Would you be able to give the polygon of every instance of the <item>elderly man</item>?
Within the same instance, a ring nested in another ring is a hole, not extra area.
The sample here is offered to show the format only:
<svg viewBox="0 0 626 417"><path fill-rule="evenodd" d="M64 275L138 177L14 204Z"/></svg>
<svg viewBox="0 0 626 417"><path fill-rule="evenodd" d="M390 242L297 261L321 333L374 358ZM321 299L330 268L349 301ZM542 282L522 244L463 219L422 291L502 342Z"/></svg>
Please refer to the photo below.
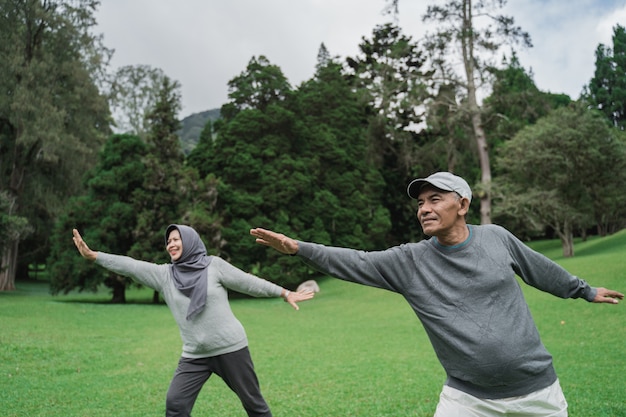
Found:
<svg viewBox="0 0 626 417"><path fill-rule="evenodd" d="M259 244L269 246L283 253L296 255L315 270L344 280L397 292L405 298L422 323L447 376L434 417L502 416L514 412L516 416L567 416L567 406L549 353L544 346L516 278L520 276L525 283L561 298L582 298L590 302L617 304L624 294L603 288L594 288L544 256L532 250L503 228L495 225L467 225L465 218L472 198L471 189L465 180L448 172L437 172L428 177L414 180L408 186L408 195L418 201L417 216L425 234L432 238L415 243L408 243L382 251L367 252L298 241L278 233L258 228L249 231Z"/></svg>

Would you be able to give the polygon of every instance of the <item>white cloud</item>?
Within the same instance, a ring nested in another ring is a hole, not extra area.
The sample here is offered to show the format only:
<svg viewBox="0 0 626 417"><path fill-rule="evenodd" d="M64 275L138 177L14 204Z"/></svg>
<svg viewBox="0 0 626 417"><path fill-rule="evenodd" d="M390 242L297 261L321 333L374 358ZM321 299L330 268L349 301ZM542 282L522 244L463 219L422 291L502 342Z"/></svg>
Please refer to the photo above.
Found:
<svg viewBox="0 0 626 417"><path fill-rule="evenodd" d="M515 17L517 23L532 36L534 47L519 54L522 65L533 70L535 82L540 89L556 93L564 93L570 95L573 99L577 99L583 88L592 79L595 66L595 51L599 43L607 44L611 42L612 26L620 21L613 19L613 11L618 9L617 2L590 0L552 1L533 0L526 2L510 2L510 14ZM626 3L619 2L622 10L626 7Z"/></svg>

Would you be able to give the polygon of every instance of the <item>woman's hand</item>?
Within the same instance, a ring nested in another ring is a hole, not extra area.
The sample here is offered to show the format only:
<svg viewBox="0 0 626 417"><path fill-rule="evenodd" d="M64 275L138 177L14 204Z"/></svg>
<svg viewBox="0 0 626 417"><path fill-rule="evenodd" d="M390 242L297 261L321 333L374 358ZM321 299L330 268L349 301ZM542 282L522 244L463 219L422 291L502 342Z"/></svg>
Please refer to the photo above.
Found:
<svg viewBox="0 0 626 417"><path fill-rule="evenodd" d="M314 292L310 290L301 290L297 292L290 291L285 289L283 289L281 296L284 298L285 302L289 303L295 310L299 310L298 302L305 301L314 298Z"/></svg>
<svg viewBox="0 0 626 417"><path fill-rule="evenodd" d="M97 252L90 249L86 243L85 243L77 229L73 229L73 241L81 255L86 259L93 261L95 261L97 257Z"/></svg>

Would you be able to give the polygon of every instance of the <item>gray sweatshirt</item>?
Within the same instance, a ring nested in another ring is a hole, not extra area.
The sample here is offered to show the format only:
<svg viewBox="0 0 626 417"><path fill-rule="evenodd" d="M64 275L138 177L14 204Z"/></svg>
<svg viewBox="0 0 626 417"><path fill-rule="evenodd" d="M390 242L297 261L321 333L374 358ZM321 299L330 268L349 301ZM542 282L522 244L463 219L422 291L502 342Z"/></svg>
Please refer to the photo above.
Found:
<svg viewBox="0 0 626 417"><path fill-rule="evenodd" d="M562 298L583 298L591 302L597 293L586 282L570 274L557 264L528 247L503 228L495 225L469 226L470 235L465 242L454 246L443 246L434 238L416 243L405 244L382 251L367 252L344 248L329 247L300 241L298 255L308 265L324 273L345 280L397 292L405 298L423 324L438 358L447 374L446 384L477 397L494 399L525 395L550 385L557 380L551 356L542 343L515 275L520 276L527 284Z"/></svg>
<svg viewBox="0 0 626 417"><path fill-rule="evenodd" d="M175 287L171 276L169 264L154 264L127 257L98 252L96 263L117 274L130 277L136 281L159 292L169 307L179 328L183 346L182 356L189 358L211 357L240 350L248 345L247 337L243 327L231 310L228 299L227 289L258 297L279 297L282 291L282 287L238 269L219 257L214 257L208 268L207 302L203 311L191 320L185 320L190 300Z"/></svg>

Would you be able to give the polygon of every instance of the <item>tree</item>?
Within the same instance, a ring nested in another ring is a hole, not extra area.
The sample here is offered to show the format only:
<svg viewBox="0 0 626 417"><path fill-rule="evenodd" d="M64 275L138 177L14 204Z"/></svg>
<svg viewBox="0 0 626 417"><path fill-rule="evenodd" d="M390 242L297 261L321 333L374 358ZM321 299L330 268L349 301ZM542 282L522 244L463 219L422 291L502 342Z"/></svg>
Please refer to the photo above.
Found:
<svg viewBox="0 0 626 417"><path fill-rule="evenodd" d="M254 223L267 224L268 207L276 208L276 199L287 200L291 189L282 185L286 174L291 167L276 168L279 164L290 164L290 155L298 134L294 133L295 115L282 106L292 90L280 69L263 56L252 58L242 73L229 81L229 102L222 106L220 123L215 123L217 131L215 138L210 138L208 132L203 132L203 140L189 157L189 165L198 168L201 179L213 174L218 196L214 207L222 221L222 226L219 247L213 246L221 257L228 259L234 255L233 262L249 270L260 252L254 243L241 239L241 233L250 229ZM268 184L273 184L272 192L267 189Z"/></svg>
<svg viewBox="0 0 626 417"><path fill-rule="evenodd" d="M480 169L480 183L474 193L480 200L480 216L482 224L491 223L491 168L488 141L483 127L482 110L478 100L478 93L487 75L486 70L492 66L489 61L503 45L515 45L519 43L528 47L532 46L529 35L514 24L514 18L493 13L506 5L506 0L448 0L442 5L429 5L423 17L424 22L433 23L437 28L434 33L427 34L424 40L424 45L430 56L430 60L436 73L435 90L441 85L454 86L460 99L453 104L466 113L471 123ZM399 0L389 0L392 10L397 12ZM462 69L458 71L455 62L461 62ZM459 77L458 72L463 74Z"/></svg>
<svg viewBox="0 0 626 417"><path fill-rule="evenodd" d="M45 259L49 231L54 220L61 211L67 197L78 193L82 186L82 175L95 162L97 154L109 133L109 111L106 99L99 91L96 77L106 64L109 52L100 45L100 38L90 33L95 23L93 15L99 2L90 0L64 1L26 0L16 1L0 0L0 88L3 92L0 98L0 189L10 200L10 215L28 219L36 247L28 248L31 255L18 257L18 245L23 236L15 233L3 249L0 264L0 290L12 289L15 278L18 259Z"/></svg>
<svg viewBox="0 0 626 417"><path fill-rule="evenodd" d="M78 228L92 247L110 253L127 254L130 250L133 239L133 232L137 224L137 215L132 198L133 191L142 185L145 167L142 159L146 151L146 146L139 137L132 135L112 135L106 143L99 157L98 163L86 183L88 191L85 195L70 199L64 212L56 223L51 237L52 247L47 263L50 280L50 287L53 294L69 292L76 289L94 291L102 284L112 290L112 303L125 303L125 289L133 283L129 278L117 276L91 263L85 262L77 253L71 242L71 229Z"/></svg>
<svg viewBox="0 0 626 417"><path fill-rule="evenodd" d="M185 177L185 188L189 197L183 206L183 219L186 224L191 224L202 237L208 252L218 256L222 251L226 243L222 236L223 220L217 208L219 194L218 189L222 185L215 174L211 173L206 162L210 160L215 151L212 124L210 118L204 126L197 144L190 153L186 160L186 164L188 171Z"/></svg>
<svg viewBox="0 0 626 417"><path fill-rule="evenodd" d="M491 70L494 77L492 92L484 101L484 126L489 142L489 147L497 152L500 146L513 138L522 129L535 123L555 108L567 106L572 102L568 95L541 92L536 86L531 72L527 72L521 65L515 53L509 60L504 60L502 69L495 68ZM494 218L497 212L498 223L515 232L517 236L530 237L544 232L523 219L507 215L506 211L499 210L494 206ZM500 175L497 165L493 169L494 179Z"/></svg>
<svg viewBox="0 0 626 417"><path fill-rule="evenodd" d="M603 112L614 126L622 130L626 130L626 29L618 24L613 29L613 49L602 44L598 46L595 53L596 59L594 76L585 90L583 95L593 106Z"/></svg>
<svg viewBox="0 0 626 417"><path fill-rule="evenodd" d="M320 70L322 68L327 66L332 60L332 58L327 48L324 43L321 43L320 47L318 51L316 67L316 70Z"/></svg>
<svg viewBox="0 0 626 417"><path fill-rule="evenodd" d="M307 164L304 174L309 185L305 190L304 196L308 209L299 216L303 226L307 228L304 238L311 241L319 241L338 246L355 247L372 250L386 248L391 224L389 210L384 206L383 196L387 188L380 170L371 157L370 142L366 133L368 126L368 104L362 100L349 77L344 73L340 64L332 59L326 66L318 68L314 78L302 84L295 95L292 107L303 123L297 156ZM295 200L294 209L304 202Z"/></svg>
<svg viewBox="0 0 626 417"><path fill-rule="evenodd" d="M0 192L0 253L4 251L6 242L13 242L27 235L32 232L32 228L28 222L28 219L11 214L13 211L11 206L15 201L5 192ZM8 283L2 283L5 290L15 290L13 283L6 282ZM17 262L17 260L13 260L12 262Z"/></svg>
<svg viewBox="0 0 626 417"><path fill-rule="evenodd" d="M514 52L509 60L504 59L502 69L494 68L491 71L494 77L491 94L484 101L484 126L490 140L490 148L496 148L504 142L513 138L518 131L527 126L535 123L555 108L567 106L572 102L568 95L547 93L540 91L535 84L532 75L523 68Z"/></svg>
<svg viewBox="0 0 626 417"><path fill-rule="evenodd" d="M158 98L159 91L166 76L162 70L148 65L130 65L119 68L116 72L111 83L108 95L112 113L115 119L115 125L117 132L137 135L144 140L149 130L147 115L154 107Z"/></svg>
<svg viewBox="0 0 626 417"><path fill-rule="evenodd" d="M368 161L382 173L386 184L383 200L383 205L392 213L392 229L388 238L389 242L396 244L414 238L419 235L413 212L409 209L403 188L413 176L418 174L420 166L418 155L422 151L418 148L417 133L423 121L423 105L427 98L426 80L429 76L422 69L425 59L422 52L411 38L403 34L397 25L389 23L375 27L371 39L363 38L359 47L360 55L354 58L347 58L347 63L350 70L348 74L359 97L369 110L367 135L368 143Z"/></svg>
<svg viewBox="0 0 626 417"><path fill-rule="evenodd" d="M394 163L408 176L414 164L414 151L410 133L422 122L422 115L418 110L427 98L425 80L427 76L421 69L424 59L416 44L396 26L390 23L375 27L371 40L363 38L359 48L362 56L354 58L347 58L348 65L353 72L354 84L364 101L372 110L374 120L372 123L381 125L382 133L371 138L373 142L371 147L372 155L377 160L388 154L393 154ZM378 167L382 167L382 162L377 162Z"/></svg>
<svg viewBox="0 0 626 417"><path fill-rule="evenodd" d="M265 67L274 75L258 74L254 77L238 77L235 89L231 91L232 101L221 108L236 109L223 119L213 142L202 142L188 159L200 172L200 176L210 173L216 177L217 193L216 210L222 221L221 237L224 243L218 255L231 260L240 268L271 277L282 285L294 287L312 272L292 258L275 256L250 240L241 238L251 227L269 225L288 233L295 232L300 238L347 246L357 245L370 249L383 246L389 227L389 215L379 201L384 185L377 169L367 162L367 141L364 134L367 122L365 105L359 101L351 85L342 72L341 65L330 58L325 65L319 65L314 78L302 84L297 91L291 91L281 82L282 76L269 62ZM282 85L281 92L265 102L246 98L244 92L277 91L276 85ZM271 86L255 84L253 89L244 80L263 80ZM249 103L240 109L239 103Z"/></svg>
<svg viewBox="0 0 626 417"><path fill-rule="evenodd" d="M210 159L214 149L213 123L209 119L205 124L203 130L201 131L199 139L196 145L189 154L186 159L187 165L195 169L199 172L200 177L204 177L211 173L205 163L206 160Z"/></svg>
<svg viewBox="0 0 626 417"><path fill-rule="evenodd" d="M582 103L573 103L569 106L556 109L533 125L525 127L514 138L503 145L498 153L497 164L500 174L497 181L498 211L533 225L538 229L548 226L553 229L562 242L564 256L574 256L573 238L574 232L590 227L596 219L614 215L616 206L624 206L623 186L626 157L623 140L615 136L600 112L586 109Z"/></svg>
<svg viewBox="0 0 626 417"><path fill-rule="evenodd" d="M228 82L230 102L223 106L221 110L222 117L228 120L232 118L239 111L247 109L256 109L263 110L271 103L285 99L287 94L291 89L288 80L283 74L280 68L271 64L265 56L259 56L259 58L252 57L247 66L245 71Z"/></svg>
<svg viewBox="0 0 626 417"><path fill-rule="evenodd" d="M183 179L183 164L184 158L177 133L181 124L177 117L180 107L180 84L165 77L162 82L154 108L147 115L150 130L147 136L148 151L144 161L146 169L144 173L142 186L134 191L133 199L138 217L137 225L133 233L134 242L129 253L130 256L155 262L169 260L164 250L164 232L166 227L181 220L181 203L187 196L181 192L180 186Z"/></svg>

